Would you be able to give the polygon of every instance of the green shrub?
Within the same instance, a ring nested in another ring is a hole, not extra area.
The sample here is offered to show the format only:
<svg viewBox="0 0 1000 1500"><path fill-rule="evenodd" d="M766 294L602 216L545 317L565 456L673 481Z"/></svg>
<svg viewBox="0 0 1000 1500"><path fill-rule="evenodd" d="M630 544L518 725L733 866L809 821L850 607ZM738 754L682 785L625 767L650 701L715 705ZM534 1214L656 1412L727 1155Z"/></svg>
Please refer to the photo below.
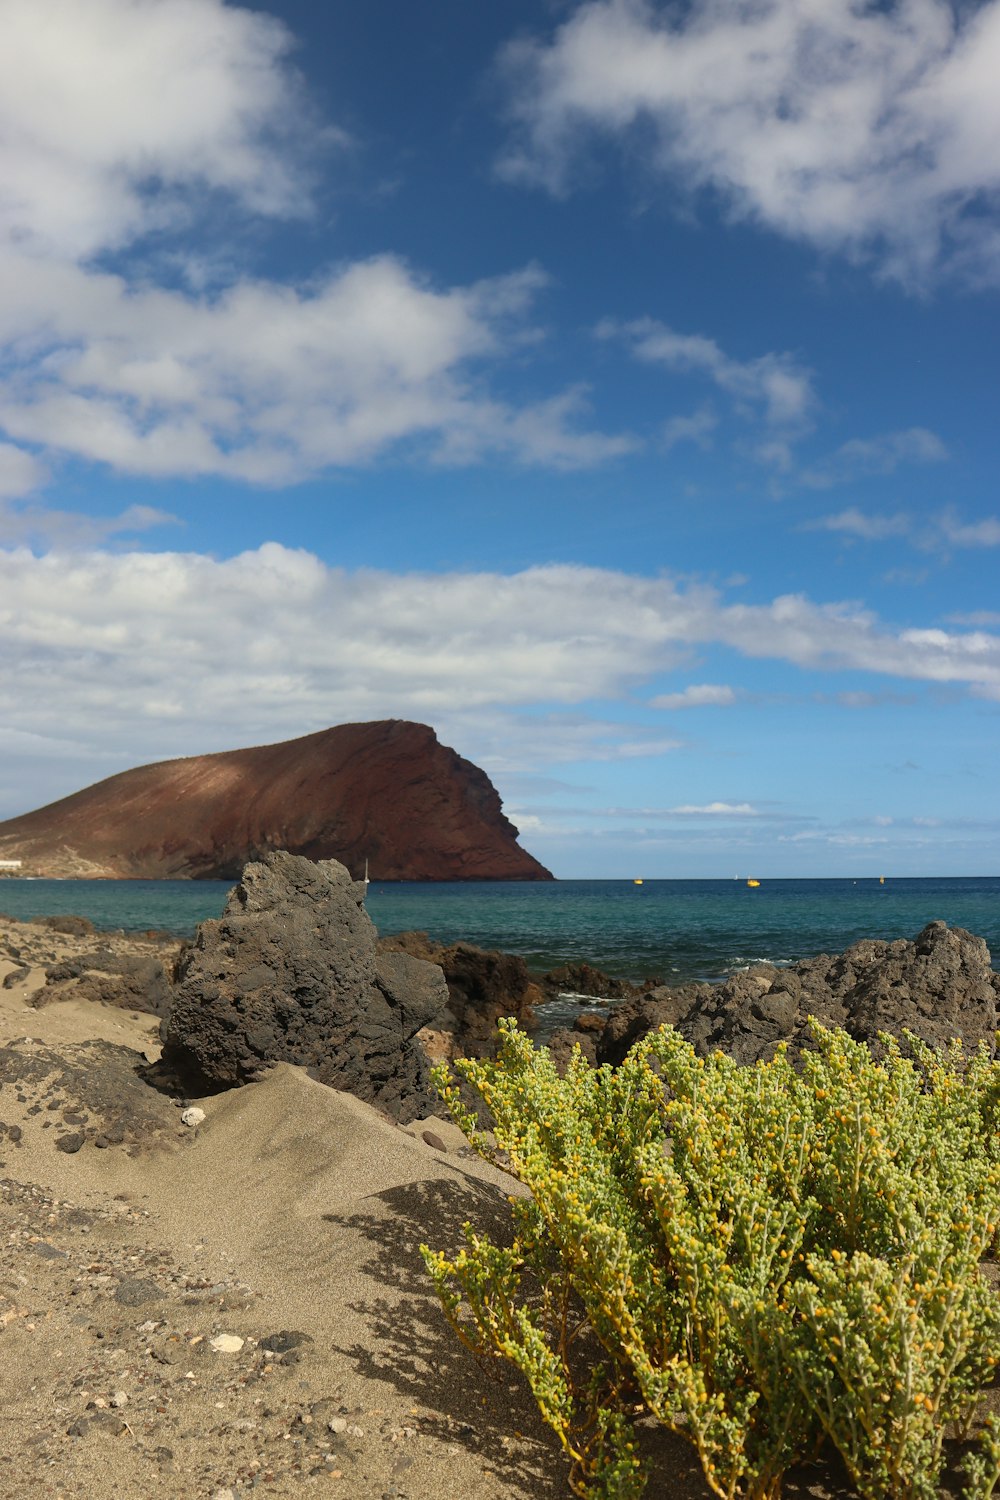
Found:
<svg viewBox="0 0 1000 1500"><path fill-rule="evenodd" d="M997 1148L1000 1068L983 1053L968 1061L958 1046L940 1056L909 1038L909 1057L885 1037L880 1060L844 1034L813 1028L815 1048L796 1072L782 1050L770 1062L743 1069L720 1053L703 1060L669 1027L647 1037L616 1070L591 1068L576 1053L564 1077L512 1022L503 1022L496 1061L460 1061L455 1070L490 1110L492 1137L480 1129L452 1072L437 1070L438 1089L474 1145L524 1184L531 1196L513 1201L513 1243L501 1248L466 1226L466 1245L453 1257L421 1247L446 1313L461 1337L481 1354L510 1358L526 1376L542 1414L571 1458L570 1486L579 1496L632 1500L645 1482L631 1431L635 1415L648 1413L695 1445L709 1487L723 1500L777 1500L786 1468L829 1440L838 1448L861 1496L928 1500L937 1493L946 1423L969 1424L982 1385L996 1364L1000 1316L977 1267L1000 1223L1000 1155ZM968 1461L969 1495L989 1495L1000 1467L1000 1438L988 1427L983 1452Z"/></svg>

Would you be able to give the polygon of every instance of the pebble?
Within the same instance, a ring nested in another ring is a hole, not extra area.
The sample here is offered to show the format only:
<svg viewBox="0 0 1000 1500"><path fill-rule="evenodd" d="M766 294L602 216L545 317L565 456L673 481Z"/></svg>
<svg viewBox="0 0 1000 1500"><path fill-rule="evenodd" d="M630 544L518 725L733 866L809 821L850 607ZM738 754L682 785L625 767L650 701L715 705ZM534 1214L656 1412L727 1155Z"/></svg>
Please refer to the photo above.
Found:
<svg viewBox="0 0 1000 1500"><path fill-rule="evenodd" d="M190 1127L195 1127L203 1123L206 1117L205 1111L198 1107L194 1106L187 1108L182 1112L180 1118L183 1125Z"/></svg>
<svg viewBox="0 0 1000 1500"><path fill-rule="evenodd" d="M237 1353L244 1347L244 1339L235 1335L222 1333L210 1339L210 1346L215 1352L232 1354Z"/></svg>

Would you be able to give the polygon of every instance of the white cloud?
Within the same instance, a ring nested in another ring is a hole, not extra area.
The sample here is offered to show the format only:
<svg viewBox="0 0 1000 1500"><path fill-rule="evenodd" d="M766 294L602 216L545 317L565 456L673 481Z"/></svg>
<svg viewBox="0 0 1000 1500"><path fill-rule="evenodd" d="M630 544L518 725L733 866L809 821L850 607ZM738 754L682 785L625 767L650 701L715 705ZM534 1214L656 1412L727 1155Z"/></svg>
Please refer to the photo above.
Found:
<svg viewBox="0 0 1000 1500"><path fill-rule="evenodd" d="M309 185L301 169L301 142L312 153L344 137L313 118L303 85L288 63L292 38L280 23L258 11L202 0L0 0L0 356L0 497L29 493L44 480L43 459L71 455L127 474L157 477L215 475L262 484L285 484L415 447L432 461L474 463L489 455L560 469L590 466L633 449L635 439L587 430L585 394L576 388L522 406L490 396L488 370L536 334L526 320L544 278L534 267L466 286L438 286L391 254L334 264L304 284L254 278L238 258L239 233L222 238L205 281L204 226L219 234L219 209L283 218L312 212ZM186 290L177 286L177 267L187 267ZM155 233L155 257L142 241Z"/></svg>
<svg viewBox="0 0 1000 1500"><path fill-rule="evenodd" d="M812 522L803 523L802 530L823 530L852 536L866 540L878 540L906 535L910 530L911 520L904 512L891 515L878 515L866 514L853 506L841 512L825 516Z"/></svg>
<svg viewBox="0 0 1000 1500"><path fill-rule="evenodd" d="M40 487L48 477L48 471L34 454L8 443L0 442L0 502L29 494Z"/></svg>
<svg viewBox="0 0 1000 1500"><path fill-rule="evenodd" d="M449 741L493 770L520 770L543 761L619 760L668 753L678 742L609 708L661 672L675 670L708 645L815 669L965 685L974 693L1000 700L1000 637L982 631L894 630L857 606L820 604L795 595L756 605L732 605L710 587L593 568L539 566L514 575L346 573L305 552L270 544L227 560L183 553L109 552L31 554L26 550L0 551L0 688L7 730L57 741L68 738L92 745L94 756L120 756L119 764L286 738L336 722L404 716L432 722Z"/></svg>
<svg viewBox="0 0 1000 1500"><path fill-rule="evenodd" d="M958 547L982 548L1000 546L1000 518L988 517L976 522L962 522L954 511L948 510L940 517L939 523L944 536L951 545Z"/></svg>
<svg viewBox="0 0 1000 1500"><path fill-rule="evenodd" d="M984 610L952 614L947 617L950 623L966 626L982 626L987 628L1000 626L1000 611Z"/></svg>
<svg viewBox="0 0 1000 1500"><path fill-rule="evenodd" d="M727 685L707 684L698 684L689 686L678 692L659 695L650 700L650 707L658 709L677 710L693 707L712 706L728 706L736 702L736 695L733 689Z"/></svg>
<svg viewBox="0 0 1000 1500"><path fill-rule="evenodd" d="M711 436L718 424L718 417L709 407L704 406L690 414L671 417L665 422L661 431L661 443L664 449L668 451L680 442L691 441L704 450L710 446Z"/></svg>
<svg viewBox="0 0 1000 1500"><path fill-rule="evenodd" d="M548 41L518 41L504 56L514 134L499 168L507 177L566 192L587 136L598 133L630 143L676 184L717 191L731 214L825 249L874 257L883 273L915 284L945 264L978 281L1000 278L1000 234L996 214L1000 175L1000 3L996 0L954 8L943 0L906 0L887 9L834 0L809 5L783 0L746 5L736 0L700 0L680 10L646 0L592 0L578 6Z"/></svg>
<svg viewBox="0 0 1000 1500"><path fill-rule="evenodd" d="M945 461L948 456L946 447L936 434L924 428L913 428L883 433L868 439L854 439L845 443L828 456L800 473L798 481L813 488L823 489L868 476L890 474L903 463L931 463Z"/></svg>
<svg viewBox="0 0 1000 1500"><path fill-rule="evenodd" d="M715 340L700 334L683 334L654 319L647 317L625 323L605 320L597 326L597 335L603 338L620 338L627 342L636 358L684 374L695 374L710 380L750 414L761 413L766 421L775 426L798 426L808 417L815 402L811 373L787 353L768 353L743 362L726 354Z"/></svg>
<svg viewBox="0 0 1000 1500"><path fill-rule="evenodd" d="M92 516L35 505L22 505L15 507L0 507L0 546L22 543L61 548L94 547L116 537L134 537L138 534L164 526L181 524L177 517L150 506L134 504L115 516L107 517Z"/></svg>
<svg viewBox="0 0 1000 1500"><path fill-rule="evenodd" d="M191 194L220 191L256 214L308 213L308 194L292 148L306 125L308 105L287 59L293 40L282 24L266 14L212 0L2 0L3 43L0 64L0 234L28 251L62 260L80 260L170 225L189 211Z"/></svg>
<svg viewBox="0 0 1000 1500"><path fill-rule="evenodd" d="M756 817L760 815L757 809L748 803L735 804L719 801L715 801L705 805L681 805L668 810L671 815L681 816L744 817Z"/></svg>
<svg viewBox="0 0 1000 1500"><path fill-rule="evenodd" d="M306 290L243 279L214 298L130 286L116 276L0 255L0 345L15 351L28 344L33 355L0 384L0 426L20 442L40 444L136 475L217 475L269 484L293 481L330 467L365 464L398 445L418 441L442 462L473 462L489 452L562 469L592 464L628 451L633 440L579 429L579 392L519 409L482 394L477 376L484 360L501 358L523 332L524 316L544 278L532 269L466 287L438 289L389 255L346 266Z"/></svg>

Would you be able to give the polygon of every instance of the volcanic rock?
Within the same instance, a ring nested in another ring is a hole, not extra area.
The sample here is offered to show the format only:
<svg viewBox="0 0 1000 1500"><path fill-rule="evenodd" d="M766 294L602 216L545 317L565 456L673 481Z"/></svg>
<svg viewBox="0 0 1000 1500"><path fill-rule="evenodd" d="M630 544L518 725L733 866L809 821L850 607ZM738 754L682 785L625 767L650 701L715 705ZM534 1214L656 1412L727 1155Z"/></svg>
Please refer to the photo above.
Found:
<svg viewBox="0 0 1000 1500"><path fill-rule="evenodd" d="M462 1055L479 1056L494 1050L497 1038L496 1023L503 1016L513 1016L524 1029L532 1030L536 1023L534 1007L546 997L532 980L523 957L495 950L485 950L468 943L444 945L432 941L426 933L412 931L381 938L379 945L383 958L402 952L442 969L448 990L448 1012L434 1024L451 1032L454 1040L454 1050Z"/></svg>
<svg viewBox="0 0 1000 1500"><path fill-rule="evenodd" d="M46 967L46 982L43 988L34 992L29 1002L36 1009L52 1002L71 998L108 1004L125 1009L143 1011L161 1017L165 1016L171 992L167 971L160 960L151 956L117 952L111 948L100 948L96 952L70 957Z"/></svg>
<svg viewBox="0 0 1000 1500"><path fill-rule="evenodd" d="M389 720L332 728L279 744L156 763L116 775L48 806L0 824L0 856L20 859L32 875L108 878L236 878L244 865L277 848L320 860L335 857L360 876L367 861L373 880L546 880L553 876L517 843L517 830L503 814L499 795L483 771L441 744L429 726Z"/></svg>
<svg viewBox="0 0 1000 1500"><path fill-rule="evenodd" d="M991 1056L995 1053L1000 976L991 969L991 957L985 941L960 928L950 928L943 922L931 922L911 941L862 940L838 956L822 955L784 969L765 964L754 966L719 985L693 985L676 991L656 990L639 1001L624 1004L611 1014L597 1048L597 1063L619 1063L631 1046L654 1027L672 1024L704 1055L719 1049L744 1065L772 1056L779 1041L788 1041L792 1054L813 1046L807 1023L812 1016L827 1028L840 1028L877 1049L879 1032L899 1038L906 1032L939 1049L958 1038L968 1050L984 1044Z"/></svg>
<svg viewBox="0 0 1000 1500"><path fill-rule="evenodd" d="M403 952L379 953L375 929L363 907L365 888L337 861L314 862L277 851L246 867L219 920L201 923L192 946L182 952L170 1012L162 1027L164 1066L193 1076L208 1091L251 1081L278 1060L306 1066L322 1083L347 1091L405 1122L433 1109L436 1101L427 1084L427 1059L415 1036L419 1029L435 1020L448 1004L448 990L439 968Z"/></svg>

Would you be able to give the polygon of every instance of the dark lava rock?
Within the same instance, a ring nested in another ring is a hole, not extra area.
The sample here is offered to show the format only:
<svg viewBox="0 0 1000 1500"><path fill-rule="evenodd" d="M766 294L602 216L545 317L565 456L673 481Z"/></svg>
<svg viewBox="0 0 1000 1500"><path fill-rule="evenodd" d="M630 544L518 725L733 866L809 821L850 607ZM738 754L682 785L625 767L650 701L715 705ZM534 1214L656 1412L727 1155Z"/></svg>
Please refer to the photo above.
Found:
<svg viewBox="0 0 1000 1500"><path fill-rule="evenodd" d="M641 1000L621 1006L611 1015L597 1048L597 1063L619 1063L633 1044L652 1029L663 1024L675 1025L702 1055L719 1049L744 1064L771 1057L779 1041L788 1041L792 1054L813 1046L807 1023L812 1016L827 1028L840 1028L877 1049L879 1032L900 1038L907 1031L938 1049L958 1038L968 1050L984 1044L991 1056L995 1054L1000 975L991 970L991 957L985 941L960 928L933 921L911 941L862 940L838 956L822 955L782 970L767 964L754 966L719 985L694 985L676 991L656 990Z"/></svg>
<svg viewBox="0 0 1000 1500"><path fill-rule="evenodd" d="M142 1079L146 1058L129 1048L98 1040L80 1043L62 1043L57 1050L27 1041L0 1047L0 1083L9 1082L19 1086L18 1100L27 1103L30 1095L36 1097L25 1113L31 1117L41 1112L41 1099L54 1091L58 1097L48 1100L51 1110L63 1109L86 1121L84 1128L72 1133L90 1139L103 1134L107 1143L124 1144L133 1155L177 1135L176 1112L169 1100ZM35 1127L26 1123L25 1134Z"/></svg>
<svg viewBox="0 0 1000 1500"><path fill-rule="evenodd" d="M89 1001L98 1001L124 1009L142 1011L162 1018L166 1015L171 994L170 980L162 962L150 956L117 953L102 947L97 952L68 959L46 967L46 985L33 995L30 1002L36 1009L54 1001L71 998Z"/></svg>
<svg viewBox="0 0 1000 1500"><path fill-rule="evenodd" d="M305 1344L314 1342L312 1337L304 1332L285 1329L263 1337L260 1342L260 1348L266 1352L277 1354L284 1354Z"/></svg>
<svg viewBox="0 0 1000 1500"><path fill-rule="evenodd" d="M57 1138L55 1143L56 1149L66 1154L74 1154L80 1150L84 1144L86 1139L84 1132L80 1131L64 1135Z"/></svg>
<svg viewBox="0 0 1000 1500"><path fill-rule="evenodd" d="M219 920L200 924L194 943L181 953L170 1011L161 1028L165 1064L216 1090L251 1081L275 1061L307 1066L320 1081L369 1101L404 1123L433 1108L426 1057L415 1033L437 1018L449 1002L441 970L406 953L378 953L376 932L363 906L365 883L353 881L347 869L334 860L317 862L277 851L246 867Z"/></svg>
<svg viewBox="0 0 1000 1500"><path fill-rule="evenodd" d="M381 957L402 953L439 967L444 975L448 992L447 1014L438 1018L436 1024L454 1033L458 1053L477 1056L494 1049L496 1040L496 1023L501 1016L513 1016L524 1029L533 1029L536 1023L534 1006L545 998L532 980L524 960L519 956L495 950L484 950L468 943L444 945L432 941L425 932L411 931L382 938L379 943Z"/></svg>
<svg viewBox="0 0 1000 1500"><path fill-rule="evenodd" d="M73 915L42 915L33 917L28 920L32 925L41 926L58 933L74 936L87 936L95 933L97 929L91 921L85 917Z"/></svg>
<svg viewBox="0 0 1000 1500"><path fill-rule="evenodd" d="M657 981L652 981L646 986L635 986L625 980L615 979L586 962L565 964L546 973L540 982L547 995L553 997L559 994L579 995L593 998L617 1000L635 998Z"/></svg>
<svg viewBox="0 0 1000 1500"><path fill-rule="evenodd" d="M29 967L22 965L7 974L2 981L2 988L6 990L14 988L20 984L29 977L31 971Z"/></svg>

